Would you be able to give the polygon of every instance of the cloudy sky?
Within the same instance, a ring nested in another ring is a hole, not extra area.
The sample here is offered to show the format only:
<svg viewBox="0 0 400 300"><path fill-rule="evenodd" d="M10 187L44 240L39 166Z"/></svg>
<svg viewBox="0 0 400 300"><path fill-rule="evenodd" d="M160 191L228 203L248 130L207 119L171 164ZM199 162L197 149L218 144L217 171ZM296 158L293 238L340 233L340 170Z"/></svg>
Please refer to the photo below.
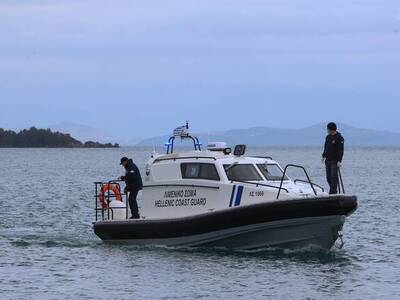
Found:
<svg viewBox="0 0 400 300"><path fill-rule="evenodd" d="M130 137L164 134L188 119L197 131L208 131L257 126L297 128L328 120L335 120L361 127L400 131L400 0L272 0L221 1L215 0L147 1L60 0L56 1L24 0L1 0L0 5L0 127L21 128L33 125L46 126L64 121L86 124Z"/></svg>

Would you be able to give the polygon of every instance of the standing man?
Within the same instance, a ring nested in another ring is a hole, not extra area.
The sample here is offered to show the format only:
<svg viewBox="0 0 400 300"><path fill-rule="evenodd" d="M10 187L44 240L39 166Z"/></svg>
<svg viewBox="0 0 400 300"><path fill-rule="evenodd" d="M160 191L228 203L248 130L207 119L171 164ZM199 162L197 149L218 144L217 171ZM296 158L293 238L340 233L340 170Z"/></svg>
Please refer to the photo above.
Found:
<svg viewBox="0 0 400 300"><path fill-rule="evenodd" d="M341 168L342 161L344 153L344 139L341 134L337 130L337 125L332 122L327 125L328 134L326 138L325 144L324 151L322 155L322 162L325 163L326 169L326 175L330 190L329 194L338 194L338 186L339 182L338 175L339 168Z"/></svg>
<svg viewBox="0 0 400 300"><path fill-rule="evenodd" d="M128 159L127 157L122 157L120 164L125 168L126 172L125 176L121 176L120 179L125 181L126 185L125 189L125 193L129 193L129 204L131 211L131 215L132 213L131 219L140 219L137 202L137 194L143 187L142 179L138 167L134 164L132 159Z"/></svg>

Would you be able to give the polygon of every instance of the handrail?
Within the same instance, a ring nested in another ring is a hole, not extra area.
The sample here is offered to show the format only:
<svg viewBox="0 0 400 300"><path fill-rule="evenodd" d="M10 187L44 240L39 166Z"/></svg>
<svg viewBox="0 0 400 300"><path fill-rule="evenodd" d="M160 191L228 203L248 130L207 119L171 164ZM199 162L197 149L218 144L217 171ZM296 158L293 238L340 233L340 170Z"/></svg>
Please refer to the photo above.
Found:
<svg viewBox="0 0 400 300"><path fill-rule="evenodd" d="M277 189L281 189L287 192L288 193L290 192L285 188L282 187L280 188L276 186L265 184L258 183L246 181L234 180L230 180L233 184L233 182L237 182L251 184L258 186L257 187L259 186L263 186Z"/></svg>
<svg viewBox="0 0 400 300"><path fill-rule="evenodd" d="M323 193L325 191L323 187L319 185L312 182L312 186L313 185L317 187L322 190ZM299 182L308 183L306 180L296 179L295 178L294 183Z"/></svg>
<svg viewBox="0 0 400 300"><path fill-rule="evenodd" d="M220 189L220 187L216 186L211 186L199 185L181 184L157 184L155 185L144 185L143 188L156 187L194 187L203 188L216 189Z"/></svg>
<svg viewBox="0 0 400 300"><path fill-rule="evenodd" d="M339 189L339 193L341 193L341 188L344 195L345 193L344 185L343 181L340 168L338 168L338 174L339 180L338 185Z"/></svg>
<svg viewBox="0 0 400 300"><path fill-rule="evenodd" d="M308 182L310 185L316 197L317 195L317 193L314 187L306 170L303 166L291 164L287 164L285 168L282 176L278 193L277 198L278 200L279 198L282 187L284 179L286 176L287 170L289 167L298 168L303 170L307 178Z"/></svg>
<svg viewBox="0 0 400 300"><path fill-rule="evenodd" d="M172 153L173 153L174 144L175 136L173 136L169 138L167 145L167 154ZM171 149L171 153L170 151Z"/></svg>
<svg viewBox="0 0 400 300"><path fill-rule="evenodd" d="M192 136L188 134L184 136L180 136L182 140L183 139L190 139L193 141L194 149L194 150L198 150L201 151L201 144L199 140L196 136ZM166 145L167 145L167 154L172 154L174 151L174 144L176 137L177 136L171 136L168 141Z"/></svg>
<svg viewBox="0 0 400 300"><path fill-rule="evenodd" d="M179 157L163 158L156 158L158 159L154 160L155 164L157 162L169 160L175 160L192 159L205 159L218 160L214 157L202 156L192 156L190 157Z"/></svg>
<svg viewBox="0 0 400 300"><path fill-rule="evenodd" d="M111 180L107 182L97 181L93 183L96 184L100 184L98 185L103 184L108 184L106 183L110 184L122 182L124 182L124 180L118 179L113 179L115 180Z"/></svg>

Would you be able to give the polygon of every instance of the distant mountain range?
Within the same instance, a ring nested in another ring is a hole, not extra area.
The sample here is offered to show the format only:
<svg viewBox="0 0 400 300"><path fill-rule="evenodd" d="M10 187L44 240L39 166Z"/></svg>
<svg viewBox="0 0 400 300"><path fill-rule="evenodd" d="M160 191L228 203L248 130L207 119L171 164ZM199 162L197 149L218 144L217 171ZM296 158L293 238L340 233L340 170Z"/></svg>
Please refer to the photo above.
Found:
<svg viewBox="0 0 400 300"><path fill-rule="evenodd" d="M312 126L300 129L285 129L265 127L255 127L244 129L234 129L221 132L207 133L202 133L196 134L203 143L221 141L225 142L231 146L242 143L251 146L320 146L324 142L324 138L326 134L326 123L321 123ZM164 145L170 135L158 136L140 140L136 138L129 139L125 139L96 128L90 126L66 122L48 126L52 130L70 134L71 136L80 141L97 141L101 143L119 143L120 145L155 146L159 146ZM400 133L387 131L357 128L346 124L338 124L339 130L343 135L346 141L346 146L400 146Z"/></svg>
<svg viewBox="0 0 400 300"><path fill-rule="evenodd" d="M112 143L119 142L117 138L110 134L99 129L90 126L79 124L68 122L63 122L51 125L46 127L52 130L52 131L56 131L64 133L69 134L76 139L80 141L97 141L101 143Z"/></svg>
<svg viewBox="0 0 400 300"><path fill-rule="evenodd" d="M246 129L234 129L215 134L206 134L202 133L197 135L203 143L221 141L225 142L229 145L244 144L251 146L322 146L326 133L326 124L321 124L323 123L300 129L284 129L264 127L254 127ZM344 124L338 124L339 130L343 135L348 146L400 146L400 133L379 130L363 129ZM165 135L143 140L136 145L142 146L163 145L167 140L169 136Z"/></svg>

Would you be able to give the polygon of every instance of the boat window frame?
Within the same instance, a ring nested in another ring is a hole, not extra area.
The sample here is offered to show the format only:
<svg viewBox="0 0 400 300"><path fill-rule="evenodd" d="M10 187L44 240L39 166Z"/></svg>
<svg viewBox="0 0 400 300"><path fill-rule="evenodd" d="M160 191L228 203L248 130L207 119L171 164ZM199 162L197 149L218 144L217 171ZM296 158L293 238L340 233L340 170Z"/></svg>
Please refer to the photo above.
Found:
<svg viewBox="0 0 400 300"><path fill-rule="evenodd" d="M213 163L199 162L182 162L180 165L181 175L182 179L186 179L203 180L217 181L221 181L221 177L218 171L218 170L217 166ZM218 176L214 178L208 177L200 177L201 172L201 166L204 165L213 166L215 173ZM199 176L199 177L187 177L185 176L187 165L200 165Z"/></svg>
<svg viewBox="0 0 400 300"><path fill-rule="evenodd" d="M233 167L236 168L239 166L251 166L254 170L257 175L258 175L259 179L233 179L229 178L228 172L227 172L226 168L230 166L232 164L223 164L222 166L229 181L244 181L255 182L264 181L264 179L257 167L254 163L240 163Z"/></svg>
<svg viewBox="0 0 400 300"><path fill-rule="evenodd" d="M260 164L256 164L257 168L261 173L263 177L264 177L266 181L281 181L284 174L284 172L280 166L276 163L258 163ZM281 177L274 179L269 179L263 171L261 167L264 165L271 166L275 166L281 171L282 175ZM287 181L290 180L286 173L283 181Z"/></svg>

